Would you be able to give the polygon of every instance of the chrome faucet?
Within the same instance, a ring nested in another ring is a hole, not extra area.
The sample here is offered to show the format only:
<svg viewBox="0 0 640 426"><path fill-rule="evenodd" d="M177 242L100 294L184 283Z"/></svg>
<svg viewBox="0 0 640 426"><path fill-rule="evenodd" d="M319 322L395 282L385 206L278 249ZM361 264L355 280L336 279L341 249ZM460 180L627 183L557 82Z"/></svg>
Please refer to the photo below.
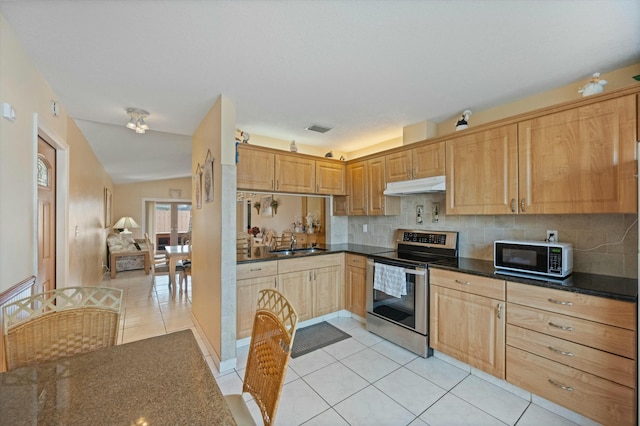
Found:
<svg viewBox="0 0 640 426"><path fill-rule="evenodd" d="M295 235L292 235L291 237L290 250L293 251L294 251L296 243L297 243Z"/></svg>

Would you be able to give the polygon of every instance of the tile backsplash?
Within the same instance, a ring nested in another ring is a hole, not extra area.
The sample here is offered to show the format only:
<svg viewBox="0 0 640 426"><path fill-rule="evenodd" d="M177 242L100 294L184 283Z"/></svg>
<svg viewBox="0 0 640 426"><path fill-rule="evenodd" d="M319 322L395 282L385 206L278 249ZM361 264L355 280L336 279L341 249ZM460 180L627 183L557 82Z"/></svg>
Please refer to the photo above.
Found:
<svg viewBox="0 0 640 426"><path fill-rule="evenodd" d="M592 214L570 215L500 215L446 216L445 193L415 195L402 197L401 204L401 214L397 216L349 216L348 221L348 243L394 248L394 231L398 229L449 230L459 231L460 256L465 257L493 261L493 241L500 239L545 240L547 230L558 230L559 241L572 243L574 250L574 271L634 278L638 277L638 227L636 214ZM433 224L431 214L433 202L439 202L441 207L438 222ZM418 205L424 206L423 225L416 225L416 209ZM363 227L366 223L368 232L363 232Z"/></svg>

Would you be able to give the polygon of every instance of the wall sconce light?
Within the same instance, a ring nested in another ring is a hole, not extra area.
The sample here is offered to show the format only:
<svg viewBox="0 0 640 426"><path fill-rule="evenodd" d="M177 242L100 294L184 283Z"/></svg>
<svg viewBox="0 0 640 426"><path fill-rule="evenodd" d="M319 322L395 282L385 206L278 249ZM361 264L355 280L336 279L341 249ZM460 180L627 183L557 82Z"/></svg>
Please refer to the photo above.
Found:
<svg viewBox="0 0 640 426"><path fill-rule="evenodd" d="M137 108L127 108L127 113L130 117L129 121L125 126L130 129L135 130L136 133L143 134L149 129L149 127L144 120L144 119L150 115L147 111Z"/></svg>

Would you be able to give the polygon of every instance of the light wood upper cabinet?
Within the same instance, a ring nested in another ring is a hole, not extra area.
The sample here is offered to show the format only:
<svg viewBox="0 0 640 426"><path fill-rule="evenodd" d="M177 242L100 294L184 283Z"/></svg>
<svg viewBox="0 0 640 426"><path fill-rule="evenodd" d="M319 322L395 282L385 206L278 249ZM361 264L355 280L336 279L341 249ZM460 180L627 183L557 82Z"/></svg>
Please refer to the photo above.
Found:
<svg viewBox="0 0 640 426"><path fill-rule="evenodd" d="M361 215L367 215L368 204L367 161L360 161L348 164L346 169L347 177L347 185L349 197L348 214L356 216Z"/></svg>
<svg viewBox="0 0 640 426"><path fill-rule="evenodd" d="M633 213L637 212L636 143L636 124L635 95L590 104L558 113L539 117L518 123L520 212L544 214L571 213Z"/></svg>
<svg viewBox="0 0 640 426"><path fill-rule="evenodd" d="M385 162L384 155L367 161L368 175L368 193L367 198L368 200L367 215L385 215L385 196L382 194L385 189Z"/></svg>
<svg viewBox="0 0 640 426"><path fill-rule="evenodd" d="M275 154L264 150L257 150L246 144L242 144L237 147L238 151L237 176L237 188L251 190L274 190Z"/></svg>
<svg viewBox="0 0 640 426"><path fill-rule="evenodd" d="M412 160L411 152L410 148L405 150L385 155L386 175L386 181L391 182L411 180Z"/></svg>
<svg viewBox="0 0 640 426"><path fill-rule="evenodd" d="M391 182L423 178L427 177L445 175L445 142L434 143L393 153L385 156L386 176L386 183Z"/></svg>
<svg viewBox="0 0 640 426"><path fill-rule="evenodd" d="M447 214L507 214L517 212L517 126L514 124L456 138L446 141L446 186Z"/></svg>
<svg viewBox="0 0 640 426"><path fill-rule="evenodd" d="M347 207L349 215L398 215L400 212L400 201L399 197L387 197L382 194L386 186L385 177L385 157L381 156L370 159L347 164L347 187L349 196L347 200L349 204Z"/></svg>
<svg viewBox="0 0 640 426"><path fill-rule="evenodd" d="M315 193L315 162L314 160L296 155L278 154L275 158L275 191L306 193Z"/></svg>
<svg viewBox="0 0 640 426"><path fill-rule="evenodd" d="M316 193L323 194L344 195L346 192L346 181L345 176L346 174L345 165L333 162L316 160L315 170L316 174Z"/></svg>
<svg viewBox="0 0 640 426"><path fill-rule="evenodd" d="M636 112L635 95L596 102L493 129L454 138L446 142L447 214L569 214L592 213L637 213Z"/></svg>

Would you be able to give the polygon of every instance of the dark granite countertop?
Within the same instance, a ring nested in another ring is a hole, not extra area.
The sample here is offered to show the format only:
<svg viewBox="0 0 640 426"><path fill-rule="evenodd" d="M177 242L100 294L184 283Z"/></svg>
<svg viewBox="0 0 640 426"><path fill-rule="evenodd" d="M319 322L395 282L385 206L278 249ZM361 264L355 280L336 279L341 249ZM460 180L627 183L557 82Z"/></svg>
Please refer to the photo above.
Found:
<svg viewBox="0 0 640 426"><path fill-rule="evenodd" d="M466 258L460 258L457 267L434 264L430 267L445 269L526 284L591 295L631 302L636 302L638 293L638 279L575 272L563 280L548 279L543 277L535 278L519 276L503 273L497 273L492 262L488 261Z"/></svg>
<svg viewBox="0 0 640 426"><path fill-rule="evenodd" d="M236 425L229 408L210 370L205 361L191 330L177 332L70 357L36 366L20 368L0 374L0 422L4 425L74 425L78 424L133 425L183 424Z"/></svg>
<svg viewBox="0 0 640 426"><path fill-rule="evenodd" d="M432 264L431 267L445 269L477 275L496 278L514 282L597 296L632 302L636 302L638 294L638 279L618 277L575 272L564 280L547 279L543 277L536 278L517 276L504 273L497 273L492 262L488 261L468 258L459 258L458 266ZM322 250L312 253L299 252L292 256L279 256L270 252L264 247L255 247L250 255L242 256L238 255L238 264L274 260L281 260L306 256L321 255L346 252L366 256L394 250L392 248L351 244L334 244L332 245L318 245Z"/></svg>
<svg viewBox="0 0 640 426"><path fill-rule="evenodd" d="M394 250L390 248L352 244L329 244L316 246L319 250L311 253L303 251L305 249L298 249L294 251L295 255L282 256L271 252L265 247L254 247L249 254L242 255L237 254L237 264L275 260L282 260L307 256L322 255L340 253L344 252L366 256L369 255Z"/></svg>

